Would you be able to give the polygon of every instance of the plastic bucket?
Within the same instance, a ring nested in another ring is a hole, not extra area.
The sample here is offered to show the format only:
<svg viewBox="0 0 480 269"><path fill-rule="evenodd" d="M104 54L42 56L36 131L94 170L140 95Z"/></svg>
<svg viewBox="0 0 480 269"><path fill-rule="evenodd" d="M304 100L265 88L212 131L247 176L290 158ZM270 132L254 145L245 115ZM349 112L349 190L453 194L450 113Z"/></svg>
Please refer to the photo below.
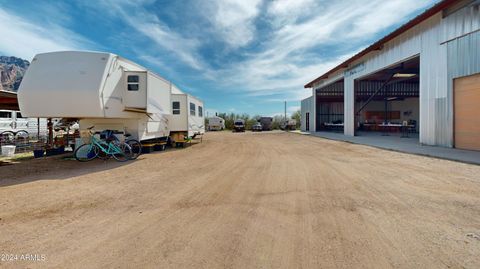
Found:
<svg viewBox="0 0 480 269"><path fill-rule="evenodd" d="M16 146L10 145L6 145L8 146L2 146L1 148L2 156L11 157L13 157L15 153Z"/></svg>

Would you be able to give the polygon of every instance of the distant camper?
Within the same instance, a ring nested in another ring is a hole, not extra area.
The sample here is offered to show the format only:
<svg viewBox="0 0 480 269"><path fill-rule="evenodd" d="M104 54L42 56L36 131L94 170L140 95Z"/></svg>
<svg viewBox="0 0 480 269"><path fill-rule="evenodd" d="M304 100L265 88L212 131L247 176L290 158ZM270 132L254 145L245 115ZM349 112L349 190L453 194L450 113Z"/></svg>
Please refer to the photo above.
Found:
<svg viewBox="0 0 480 269"><path fill-rule="evenodd" d="M234 121L233 132L245 132L245 121L242 119L238 119Z"/></svg>
<svg viewBox="0 0 480 269"><path fill-rule="evenodd" d="M259 121L262 126L262 130L264 131L268 131L272 130L273 117L261 117L259 120Z"/></svg>
<svg viewBox="0 0 480 269"><path fill-rule="evenodd" d="M225 129L225 120L222 118L217 116L213 116L215 117L208 118L208 130L211 131L220 131Z"/></svg>
<svg viewBox="0 0 480 269"><path fill-rule="evenodd" d="M281 127L282 130L294 130L296 129L296 125L297 123L295 119L288 119L290 120L283 121L280 127Z"/></svg>
<svg viewBox="0 0 480 269"><path fill-rule="evenodd" d="M203 102L197 98L191 95L185 93L180 90L176 86L172 85L171 91L172 107L172 120L170 123L170 133L175 133L171 137L180 136L194 137L205 133L205 123Z"/></svg>

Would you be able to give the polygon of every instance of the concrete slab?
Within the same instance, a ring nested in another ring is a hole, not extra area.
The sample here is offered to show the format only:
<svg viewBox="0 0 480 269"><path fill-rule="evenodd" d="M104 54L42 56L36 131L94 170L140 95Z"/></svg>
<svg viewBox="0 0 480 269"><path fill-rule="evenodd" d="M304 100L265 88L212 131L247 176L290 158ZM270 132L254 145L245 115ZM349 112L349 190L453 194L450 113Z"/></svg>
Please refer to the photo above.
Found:
<svg viewBox="0 0 480 269"><path fill-rule="evenodd" d="M346 136L342 133L326 132L312 132L309 134L316 136L329 139L342 141L365 145L371 146L379 148L401 152L420 155L456 161L473 164L480 165L480 151L474 151L434 146L423 145L419 143L418 135L412 135L408 138L402 138L397 134L393 134L389 136L383 136L379 133L372 133L364 134L360 133L360 135L354 137Z"/></svg>

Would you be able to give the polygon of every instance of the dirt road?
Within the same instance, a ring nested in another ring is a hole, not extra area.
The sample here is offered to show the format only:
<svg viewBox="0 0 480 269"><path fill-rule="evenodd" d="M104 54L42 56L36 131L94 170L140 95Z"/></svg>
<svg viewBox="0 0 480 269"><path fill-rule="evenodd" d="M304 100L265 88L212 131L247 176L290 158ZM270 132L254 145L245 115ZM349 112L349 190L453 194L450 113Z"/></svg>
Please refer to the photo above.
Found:
<svg viewBox="0 0 480 269"><path fill-rule="evenodd" d="M0 254L38 255L40 261L0 261L0 267L99 268L480 268L480 167L447 161L380 150L364 146L287 133L208 133L202 143L182 150L173 150L141 156L139 160L121 166L113 161L85 163L58 159L34 160L0 168Z"/></svg>

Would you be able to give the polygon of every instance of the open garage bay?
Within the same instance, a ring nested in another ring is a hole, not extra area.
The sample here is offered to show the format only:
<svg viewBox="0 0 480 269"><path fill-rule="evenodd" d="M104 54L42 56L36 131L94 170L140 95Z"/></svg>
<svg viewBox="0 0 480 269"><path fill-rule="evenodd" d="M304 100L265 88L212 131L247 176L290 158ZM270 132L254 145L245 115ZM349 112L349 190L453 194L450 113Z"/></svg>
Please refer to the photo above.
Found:
<svg viewBox="0 0 480 269"><path fill-rule="evenodd" d="M183 149L143 155L136 161L122 165L113 161L85 163L60 159L31 160L0 168L0 253L45 255L46 260L38 262L22 261L0 262L0 267L99 268L448 268L480 268L480 167L454 162L381 150L365 146L288 133L235 134L220 132L207 134L202 143Z"/></svg>

